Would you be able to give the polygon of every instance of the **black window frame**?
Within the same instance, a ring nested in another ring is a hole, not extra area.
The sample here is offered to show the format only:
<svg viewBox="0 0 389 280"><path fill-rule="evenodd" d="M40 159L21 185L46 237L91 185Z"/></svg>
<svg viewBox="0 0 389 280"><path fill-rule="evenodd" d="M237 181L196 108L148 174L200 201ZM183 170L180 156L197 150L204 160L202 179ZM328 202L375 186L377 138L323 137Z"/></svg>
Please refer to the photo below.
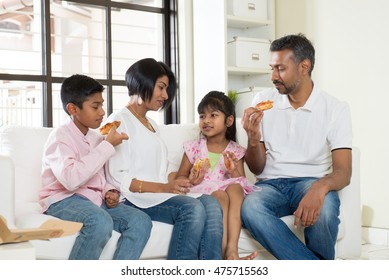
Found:
<svg viewBox="0 0 389 280"><path fill-rule="evenodd" d="M107 53L106 61L107 65L107 75L106 79L96 79L100 82L105 85L107 96L106 104L107 116L113 112L113 86L125 86L125 80L116 80L112 78L112 49L111 42L112 38L111 34L111 9L119 8L163 14L164 45L163 49L164 55L164 61L172 70L175 74L178 82L178 29L177 24L178 20L177 11L177 0L163 0L163 7L161 8L107 0L65 0L71 2L95 6L99 6L106 9L106 29L107 39L106 43ZM43 127L53 127L53 113L52 92L53 84L58 83L62 83L66 77L52 76L51 59L51 36L50 13L50 0L43 0L41 8L42 34L42 75L14 74L10 74L0 73L0 80L7 80L37 82L42 82L42 101ZM179 123L179 92L171 106L164 111L164 118L165 124Z"/></svg>

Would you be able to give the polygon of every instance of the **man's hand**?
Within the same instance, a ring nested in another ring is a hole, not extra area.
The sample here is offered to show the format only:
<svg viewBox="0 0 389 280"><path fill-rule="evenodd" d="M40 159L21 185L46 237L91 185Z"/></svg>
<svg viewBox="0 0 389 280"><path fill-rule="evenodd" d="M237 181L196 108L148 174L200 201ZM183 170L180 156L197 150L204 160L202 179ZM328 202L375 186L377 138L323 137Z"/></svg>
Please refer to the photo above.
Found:
<svg viewBox="0 0 389 280"><path fill-rule="evenodd" d="M248 138L249 144L252 143L256 146L258 142L259 143L261 136L259 126L264 114L263 111L258 110L252 107L248 107L250 108L245 109L242 119L242 125L247 134Z"/></svg>
<svg viewBox="0 0 389 280"><path fill-rule="evenodd" d="M300 202L299 205L294 214L295 217L294 222L294 227L297 227L300 222L302 227L306 227L313 226L317 220L320 214L321 209L324 202L324 199L327 192L326 189L319 185L314 183L310 189L307 192Z"/></svg>

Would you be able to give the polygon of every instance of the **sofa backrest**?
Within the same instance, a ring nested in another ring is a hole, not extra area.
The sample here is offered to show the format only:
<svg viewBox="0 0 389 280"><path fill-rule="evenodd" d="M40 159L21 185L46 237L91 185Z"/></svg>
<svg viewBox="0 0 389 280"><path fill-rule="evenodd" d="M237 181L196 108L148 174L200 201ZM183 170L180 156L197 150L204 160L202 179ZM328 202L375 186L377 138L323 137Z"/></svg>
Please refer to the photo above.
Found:
<svg viewBox="0 0 389 280"><path fill-rule="evenodd" d="M183 148L183 144L185 141L194 139L198 138L200 133L198 124L191 123L193 124L178 124L160 125L159 128L162 137L167 145L168 151L169 171L177 171L181 162L184 151Z"/></svg>

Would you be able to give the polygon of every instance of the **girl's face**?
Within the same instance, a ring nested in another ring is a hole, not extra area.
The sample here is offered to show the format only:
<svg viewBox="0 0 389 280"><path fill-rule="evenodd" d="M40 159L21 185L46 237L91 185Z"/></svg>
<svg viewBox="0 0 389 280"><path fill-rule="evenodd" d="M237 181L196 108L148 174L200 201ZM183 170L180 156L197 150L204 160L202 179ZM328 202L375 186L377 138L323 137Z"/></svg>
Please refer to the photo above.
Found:
<svg viewBox="0 0 389 280"><path fill-rule="evenodd" d="M199 114L199 127L201 131L205 136L209 137L218 135L222 134L224 137L227 129L226 117L224 113L218 110L214 110L208 107L206 107L203 113Z"/></svg>
<svg viewBox="0 0 389 280"><path fill-rule="evenodd" d="M147 106L149 110L157 111L163 106L164 102L168 99L168 95L167 90L169 84L169 80L167 76L163 76L159 78L158 78L155 84L153 95L150 101L145 103Z"/></svg>
<svg viewBox="0 0 389 280"><path fill-rule="evenodd" d="M76 105L72 103L68 104L68 112L70 113L73 120L76 125L80 130L84 134L86 134L89 128L95 129L99 127L102 123L105 112L103 108L103 104L104 100L101 93L96 93L89 96L83 103L81 108L77 107Z"/></svg>

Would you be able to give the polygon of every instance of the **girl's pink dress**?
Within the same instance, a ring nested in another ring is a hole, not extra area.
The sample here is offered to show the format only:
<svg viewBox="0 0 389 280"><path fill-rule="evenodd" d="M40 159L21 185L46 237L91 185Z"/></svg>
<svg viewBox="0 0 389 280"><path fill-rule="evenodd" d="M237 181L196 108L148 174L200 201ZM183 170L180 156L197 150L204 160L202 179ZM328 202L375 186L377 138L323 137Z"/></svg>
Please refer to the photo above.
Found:
<svg viewBox="0 0 389 280"><path fill-rule="evenodd" d="M250 193L253 189L254 185L250 184L244 176L239 177L235 178L231 178L224 163L224 159L222 155L216 165L213 169L210 168L206 173L203 180L200 184L196 185L191 188L191 193L197 193L210 194L217 190L225 190L229 185L234 184L240 184L243 189L245 194ZM208 158L208 151L205 137L201 136L198 140L191 140L184 143L184 150L189 160L193 165L197 158ZM225 150L233 153L238 160L243 158L246 150L241 146L234 141L230 141Z"/></svg>

